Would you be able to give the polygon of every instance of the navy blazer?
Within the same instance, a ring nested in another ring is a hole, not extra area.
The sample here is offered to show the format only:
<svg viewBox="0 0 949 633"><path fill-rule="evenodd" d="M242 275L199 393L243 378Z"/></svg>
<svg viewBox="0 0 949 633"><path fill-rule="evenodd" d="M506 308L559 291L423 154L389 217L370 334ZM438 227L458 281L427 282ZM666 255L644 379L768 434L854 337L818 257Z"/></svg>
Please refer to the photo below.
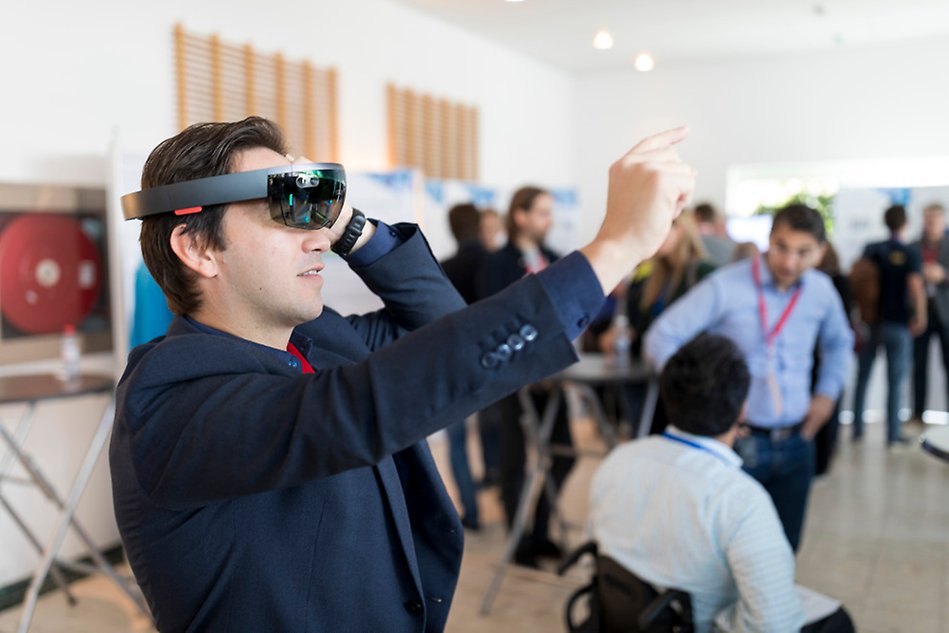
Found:
<svg viewBox="0 0 949 633"><path fill-rule="evenodd" d="M201 331L186 319L175 318L166 336L133 350L117 391L117 409L110 454L116 517L131 566L161 631L431 632L444 630L464 547L460 523L423 439L526 383L537 381L574 361L576 355L547 293L534 275L467 310L442 273L417 228L396 226L407 241L358 273L386 305L378 314L344 318L327 308L319 318L296 329L292 338L317 371L303 376L281 352L239 338ZM499 362L485 363L485 356L513 337L525 343Z"/></svg>

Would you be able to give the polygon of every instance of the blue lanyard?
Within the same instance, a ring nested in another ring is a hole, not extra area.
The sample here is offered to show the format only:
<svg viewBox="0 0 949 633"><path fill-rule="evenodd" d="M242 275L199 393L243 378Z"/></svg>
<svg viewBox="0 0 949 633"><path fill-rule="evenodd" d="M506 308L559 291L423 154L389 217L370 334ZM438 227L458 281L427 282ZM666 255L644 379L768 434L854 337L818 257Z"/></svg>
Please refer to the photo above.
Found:
<svg viewBox="0 0 949 633"><path fill-rule="evenodd" d="M698 443L685 438L673 435L666 431L661 434L661 436L669 440L683 444L709 453L730 466L734 465L725 458L725 457Z"/></svg>

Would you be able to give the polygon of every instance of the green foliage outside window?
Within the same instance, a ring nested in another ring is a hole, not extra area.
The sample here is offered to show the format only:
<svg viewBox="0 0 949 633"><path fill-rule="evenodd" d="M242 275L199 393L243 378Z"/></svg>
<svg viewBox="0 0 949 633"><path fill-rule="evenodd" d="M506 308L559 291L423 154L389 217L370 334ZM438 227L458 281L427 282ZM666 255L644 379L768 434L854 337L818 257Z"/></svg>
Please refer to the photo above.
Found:
<svg viewBox="0 0 949 633"><path fill-rule="evenodd" d="M773 215L779 210L785 206L797 203L806 205L817 210L823 218L828 237L833 235L834 220L833 219L833 195L818 195L805 192L800 192L786 199L782 204L774 206L766 205L762 204L755 210L754 215Z"/></svg>

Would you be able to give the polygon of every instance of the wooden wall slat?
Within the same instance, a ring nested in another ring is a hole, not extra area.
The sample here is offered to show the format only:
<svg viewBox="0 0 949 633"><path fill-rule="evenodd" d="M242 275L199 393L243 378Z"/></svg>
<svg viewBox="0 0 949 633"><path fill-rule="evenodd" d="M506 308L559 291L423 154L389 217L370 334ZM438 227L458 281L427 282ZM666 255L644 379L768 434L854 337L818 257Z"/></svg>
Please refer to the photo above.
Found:
<svg viewBox="0 0 949 633"><path fill-rule="evenodd" d="M419 167L431 178L455 178L473 181L478 179L479 148L478 109L442 99L438 100L429 95L420 95L409 89L400 89L389 83L387 87L388 138L389 144L389 166L402 166Z"/></svg>
<svg viewBox="0 0 949 633"><path fill-rule="evenodd" d="M204 36L186 32L181 23L174 26L174 48L176 73L178 126L182 129L193 123L207 121L236 120L251 115L259 115L272 119L282 127L294 154L305 154L313 160L338 160L339 149L337 76L334 68L318 69L308 60L289 60L279 53L265 53L255 50L251 44L238 45L225 42L216 35Z"/></svg>

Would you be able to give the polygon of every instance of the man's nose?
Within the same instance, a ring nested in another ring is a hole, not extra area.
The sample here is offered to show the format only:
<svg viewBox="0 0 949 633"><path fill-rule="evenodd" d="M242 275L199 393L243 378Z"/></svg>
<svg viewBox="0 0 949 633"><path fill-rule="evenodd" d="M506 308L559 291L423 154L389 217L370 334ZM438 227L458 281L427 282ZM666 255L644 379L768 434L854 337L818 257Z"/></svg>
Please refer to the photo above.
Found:
<svg viewBox="0 0 949 633"><path fill-rule="evenodd" d="M330 237L328 229L323 228L315 230L301 229L304 234L302 242L302 247L304 251L309 252L313 251L324 252L329 251L331 244Z"/></svg>

